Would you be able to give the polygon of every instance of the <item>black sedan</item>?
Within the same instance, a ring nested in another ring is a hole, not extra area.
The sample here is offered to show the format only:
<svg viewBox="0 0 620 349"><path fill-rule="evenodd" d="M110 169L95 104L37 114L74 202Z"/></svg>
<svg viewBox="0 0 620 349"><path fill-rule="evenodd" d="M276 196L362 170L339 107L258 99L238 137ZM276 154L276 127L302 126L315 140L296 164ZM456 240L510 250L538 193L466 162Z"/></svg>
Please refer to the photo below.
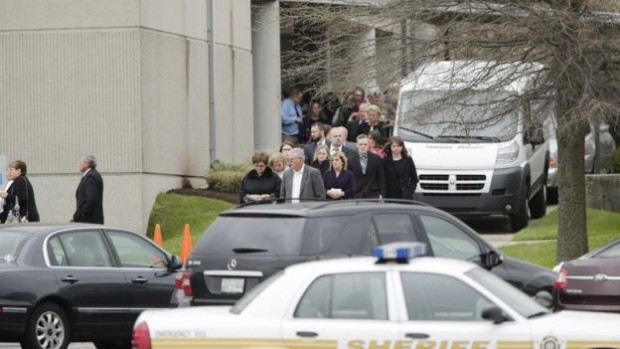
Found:
<svg viewBox="0 0 620 349"><path fill-rule="evenodd" d="M140 235L124 230L97 225L82 224L49 225L21 224L0 227L0 342L20 342L23 349L65 349L71 341L92 341L98 349L109 348L131 348L130 338L134 321L143 309L168 308L175 285L175 271L181 267L179 260Z"/></svg>

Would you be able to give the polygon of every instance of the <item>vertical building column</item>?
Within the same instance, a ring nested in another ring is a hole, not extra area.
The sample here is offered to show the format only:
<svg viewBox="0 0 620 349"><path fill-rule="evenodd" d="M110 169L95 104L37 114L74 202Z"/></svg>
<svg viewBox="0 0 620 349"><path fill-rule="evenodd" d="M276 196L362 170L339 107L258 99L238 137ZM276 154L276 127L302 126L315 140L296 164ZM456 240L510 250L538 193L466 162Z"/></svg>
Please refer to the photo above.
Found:
<svg viewBox="0 0 620 349"><path fill-rule="evenodd" d="M255 149L272 150L276 149L280 146L281 132L280 105L281 99L280 37L279 0L272 1L259 1L253 2L252 29L253 75L254 97L254 125Z"/></svg>

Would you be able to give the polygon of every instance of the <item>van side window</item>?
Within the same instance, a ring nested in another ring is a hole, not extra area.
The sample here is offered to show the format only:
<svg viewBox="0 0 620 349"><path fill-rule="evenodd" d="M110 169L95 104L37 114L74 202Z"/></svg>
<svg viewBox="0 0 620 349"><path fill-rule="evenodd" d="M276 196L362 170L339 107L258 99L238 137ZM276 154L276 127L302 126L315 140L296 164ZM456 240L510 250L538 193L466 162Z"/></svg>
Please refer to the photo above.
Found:
<svg viewBox="0 0 620 349"><path fill-rule="evenodd" d="M381 272L372 273L354 273L327 275L318 278L310 285L301 299L296 309L294 317L299 318L359 319L388 320L386 280L385 273Z"/></svg>

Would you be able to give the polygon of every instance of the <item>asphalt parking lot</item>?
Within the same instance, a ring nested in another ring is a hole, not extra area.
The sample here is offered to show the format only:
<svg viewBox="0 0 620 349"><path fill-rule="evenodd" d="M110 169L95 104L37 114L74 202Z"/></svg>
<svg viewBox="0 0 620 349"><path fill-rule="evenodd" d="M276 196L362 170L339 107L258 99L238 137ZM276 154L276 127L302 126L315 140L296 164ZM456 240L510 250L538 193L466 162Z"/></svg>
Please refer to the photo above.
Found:
<svg viewBox="0 0 620 349"><path fill-rule="evenodd" d="M497 216L492 216L481 219L465 219L464 221L476 231L486 240L494 246L499 247L510 243L514 234L510 230L510 223L507 217ZM69 346L69 349L95 349L94 345L89 342L84 343L74 343ZM21 349L20 345L16 343L0 343L0 349ZM555 210L558 206L549 206L548 212ZM534 220L530 220L531 224Z"/></svg>

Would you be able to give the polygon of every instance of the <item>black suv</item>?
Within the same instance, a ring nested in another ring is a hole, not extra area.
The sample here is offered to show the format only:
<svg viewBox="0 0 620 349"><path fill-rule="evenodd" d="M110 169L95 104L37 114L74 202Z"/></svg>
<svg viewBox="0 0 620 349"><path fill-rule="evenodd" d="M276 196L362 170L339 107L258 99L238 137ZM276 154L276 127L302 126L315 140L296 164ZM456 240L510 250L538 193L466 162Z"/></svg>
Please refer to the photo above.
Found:
<svg viewBox="0 0 620 349"><path fill-rule="evenodd" d="M398 241L419 241L427 243L428 255L472 261L481 265L533 297L540 291L551 292L556 272L502 255L459 219L441 210L422 204L409 201L394 201L382 202L363 200L345 200L333 202L315 202L262 204L239 207L222 213L201 237L188 261L188 272L185 276L191 283L192 305L231 305L262 280L292 264L313 260L360 255L370 255L375 246Z"/></svg>

